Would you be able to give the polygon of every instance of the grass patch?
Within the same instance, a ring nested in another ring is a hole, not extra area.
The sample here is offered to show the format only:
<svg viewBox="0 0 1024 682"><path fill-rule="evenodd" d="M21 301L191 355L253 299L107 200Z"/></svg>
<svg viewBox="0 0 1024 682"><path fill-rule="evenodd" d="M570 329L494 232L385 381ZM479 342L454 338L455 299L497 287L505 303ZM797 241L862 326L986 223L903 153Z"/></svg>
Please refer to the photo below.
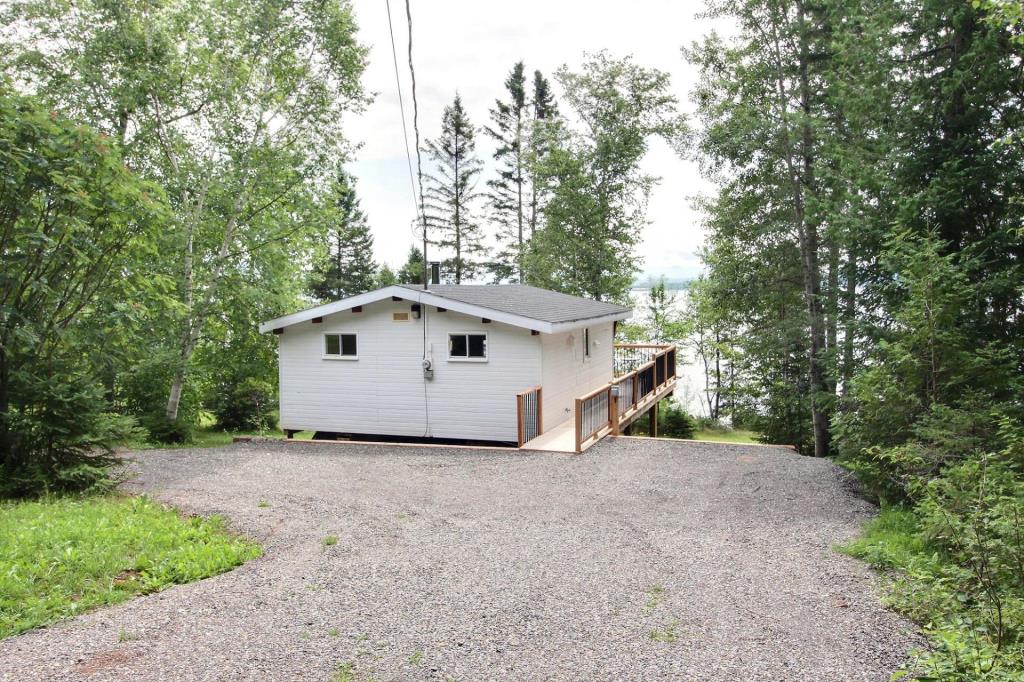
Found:
<svg viewBox="0 0 1024 682"><path fill-rule="evenodd" d="M679 621L673 620L662 630L657 630L657 629L650 631L649 638L654 641L665 643L673 643L677 641L679 637L676 628Z"/></svg>
<svg viewBox="0 0 1024 682"><path fill-rule="evenodd" d="M665 589L658 584L647 589L644 593L649 597L644 607L644 614L647 615L651 613L661 602L665 593Z"/></svg>
<svg viewBox="0 0 1024 682"><path fill-rule="evenodd" d="M324 537L321 544L325 547L333 546L337 544L338 540L337 536L331 535L327 535L329 536Z"/></svg>
<svg viewBox="0 0 1024 682"><path fill-rule="evenodd" d="M760 444L759 436L756 432L742 429L711 429L705 428L696 430L693 436L694 440L704 441L734 443L737 444Z"/></svg>
<svg viewBox="0 0 1024 682"><path fill-rule="evenodd" d="M336 664L331 678L332 682L355 682L354 665L350 662L344 661Z"/></svg>
<svg viewBox="0 0 1024 682"><path fill-rule="evenodd" d="M103 496L87 498L60 498L40 501L0 503L0 639L64 618L74 616L96 606L119 603L131 597L225 572L262 553L258 545L225 532L221 518L182 517L176 512L144 497L130 498Z"/></svg>

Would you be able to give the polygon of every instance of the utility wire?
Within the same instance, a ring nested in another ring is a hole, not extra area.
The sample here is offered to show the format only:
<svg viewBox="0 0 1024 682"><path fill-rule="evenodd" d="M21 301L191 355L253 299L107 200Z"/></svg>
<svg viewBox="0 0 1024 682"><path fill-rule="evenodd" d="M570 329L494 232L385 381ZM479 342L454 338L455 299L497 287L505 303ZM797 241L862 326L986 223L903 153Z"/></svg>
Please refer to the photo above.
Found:
<svg viewBox="0 0 1024 682"><path fill-rule="evenodd" d="M409 176L414 202L417 212L417 219L420 219L418 214L420 203L418 200L419 193L418 193L412 165L411 153L409 149L409 140L406 119L404 111L404 102L398 64L396 47L392 22L392 16L390 6L390 0L385 0L386 5L395 76L396 86L400 108L402 128Z"/></svg>
<svg viewBox="0 0 1024 682"><path fill-rule="evenodd" d="M414 194L418 188L419 209L418 216L421 224L423 247L423 262L422 283L425 291L428 287L428 270L427 251L428 239L422 183L422 168L418 122L418 104L416 94L416 84L412 53L412 22L410 0L405 0L408 31L408 62L411 79L411 95L413 103L413 123L417 165L417 183L414 187ZM422 326L422 354L424 362L424 371L426 371L428 356L428 313L426 304L421 304ZM423 380L424 404L424 437L431 437L429 404L428 380L425 374ZM401 105L401 88L398 75L397 59L392 29L391 36L396 77ZM407 155L409 159L410 180L412 181L411 159L408 152L408 138L405 126L404 109L403 105L402 119ZM386 0L388 8L389 30L391 29L390 1Z"/></svg>
<svg viewBox="0 0 1024 682"><path fill-rule="evenodd" d="M417 174L419 194L421 226L423 233L423 284L426 290L428 283L428 263L427 252L428 240L422 180L422 164L420 146L420 139L418 127L418 104L416 94L416 81L412 53L412 22L410 0L405 0L408 29L408 61L411 77L411 90L413 105L413 123L417 164Z"/></svg>

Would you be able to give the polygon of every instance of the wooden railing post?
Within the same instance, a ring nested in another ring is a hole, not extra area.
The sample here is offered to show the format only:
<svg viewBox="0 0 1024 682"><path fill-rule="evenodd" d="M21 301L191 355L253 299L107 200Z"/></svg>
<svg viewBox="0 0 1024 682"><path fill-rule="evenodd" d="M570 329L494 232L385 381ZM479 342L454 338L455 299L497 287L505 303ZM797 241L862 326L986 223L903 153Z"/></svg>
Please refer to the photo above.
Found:
<svg viewBox="0 0 1024 682"><path fill-rule="evenodd" d="M619 386L616 383L609 388L609 400L608 417L612 435L619 436L619 419L618 400Z"/></svg>
<svg viewBox="0 0 1024 682"><path fill-rule="evenodd" d="M579 454L582 450L582 406L584 401L578 398L575 401L575 452Z"/></svg>
<svg viewBox="0 0 1024 682"><path fill-rule="evenodd" d="M517 431L518 447L523 447L525 440L525 430L524 397L521 393L516 395L517 407Z"/></svg>
<svg viewBox="0 0 1024 682"><path fill-rule="evenodd" d="M537 435L540 436L543 432L543 418L542 387L538 387L537 390Z"/></svg>

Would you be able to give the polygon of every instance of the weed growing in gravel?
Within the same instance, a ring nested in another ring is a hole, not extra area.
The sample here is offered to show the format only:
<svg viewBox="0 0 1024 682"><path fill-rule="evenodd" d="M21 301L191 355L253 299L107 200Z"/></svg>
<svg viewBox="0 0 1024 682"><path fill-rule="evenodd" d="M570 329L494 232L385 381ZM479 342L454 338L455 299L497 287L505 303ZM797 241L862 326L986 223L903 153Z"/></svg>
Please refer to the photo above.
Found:
<svg viewBox="0 0 1024 682"><path fill-rule="evenodd" d="M338 540L337 536L331 535L327 535L329 536L324 537L321 544L325 547L333 546L337 544Z"/></svg>
<svg viewBox="0 0 1024 682"><path fill-rule="evenodd" d="M158 591L170 585L186 583L222 573L260 555L260 547L243 538L226 533L220 518L183 517L175 511L143 497L100 496L0 503L0 639L64 618L77 615L93 607L122 602L137 594Z"/></svg>
<svg viewBox="0 0 1024 682"><path fill-rule="evenodd" d="M118 635L118 642L123 643L137 639L136 635L130 633L123 628L121 628Z"/></svg>
<svg viewBox="0 0 1024 682"><path fill-rule="evenodd" d="M412 517L409 513L403 512L398 512L394 514L395 519L401 521L408 521L412 519Z"/></svg>
<svg viewBox="0 0 1024 682"><path fill-rule="evenodd" d="M265 500L260 500L257 506L260 508L268 508L271 506L269 502Z"/></svg>
<svg viewBox="0 0 1024 682"><path fill-rule="evenodd" d="M648 600L644 607L644 614L647 615L651 613L661 602L665 593L665 589L659 585L654 585L646 590L645 592L648 596Z"/></svg>
<svg viewBox="0 0 1024 682"><path fill-rule="evenodd" d="M340 633L338 628L334 627L333 627L328 630L327 634L332 637L338 637Z"/></svg>
<svg viewBox="0 0 1024 682"><path fill-rule="evenodd" d="M420 650L416 650L409 658L409 662L411 665L418 666L422 663L423 659L423 652Z"/></svg>
<svg viewBox="0 0 1024 682"><path fill-rule="evenodd" d="M676 631L676 627L678 624L678 620L673 620L668 624L664 630L652 630L649 634L650 639L658 642L669 643L675 643L678 639L678 635Z"/></svg>
<svg viewBox="0 0 1024 682"><path fill-rule="evenodd" d="M301 632L299 636L300 640L305 641L309 641L311 638L310 633L309 633L305 631Z"/></svg>
<svg viewBox="0 0 1024 682"><path fill-rule="evenodd" d="M355 682L356 679L354 673L354 664L348 661L344 661L336 664L332 677L332 682Z"/></svg>

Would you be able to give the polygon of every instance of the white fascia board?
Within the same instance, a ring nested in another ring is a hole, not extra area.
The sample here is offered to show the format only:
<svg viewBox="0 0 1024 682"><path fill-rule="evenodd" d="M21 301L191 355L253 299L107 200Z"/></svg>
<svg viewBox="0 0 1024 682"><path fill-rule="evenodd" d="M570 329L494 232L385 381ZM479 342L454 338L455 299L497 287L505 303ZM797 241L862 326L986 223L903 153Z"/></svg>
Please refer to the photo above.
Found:
<svg viewBox="0 0 1024 682"><path fill-rule="evenodd" d="M359 306L367 305L394 296L407 298L410 290L397 286L389 286L384 288L304 310L264 322L259 325L259 332L264 333L321 317L344 311Z"/></svg>
<svg viewBox="0 0 1024 682"><path fill-rule="evenodd" d="M605 323L619 321L627 319L632 315L631 310L626 312L616 313L599 317L577 320L552 324L550 333L559 333L599 325Z"/></svg>
<svg viewBox="0 0 1024 682"><path fill-rule="evenodd" d="M632 314L628 311L599 317L560 323L552 323L462 302L436 295L427 290L406 288L400 285L393 285L375 291L369 292L287 315L264 322L259 325L259 332L264 333L344 311L359 306L367 305L393 297L446 309L471 316L489 319L493 321L548 334L571 330L627 318Z"/></svg>

